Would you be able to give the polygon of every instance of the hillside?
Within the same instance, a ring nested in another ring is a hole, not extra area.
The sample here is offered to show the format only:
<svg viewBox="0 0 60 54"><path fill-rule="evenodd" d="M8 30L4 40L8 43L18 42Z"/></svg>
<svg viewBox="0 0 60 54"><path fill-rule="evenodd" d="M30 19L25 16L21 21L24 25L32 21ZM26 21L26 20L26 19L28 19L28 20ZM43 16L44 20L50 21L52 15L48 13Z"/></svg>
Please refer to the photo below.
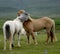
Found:
<svg viewBox="0 0 60 54"><path fill-rule="evenodd" d="M6 16L9 15L16 15L17 11L21 9L23 9L30 13L32 16L51 16L55 17L56 16L60 17L60 0L0 0L0 16L6 15ZM7 13L8 13L9 14L7 14Z"/></svg>

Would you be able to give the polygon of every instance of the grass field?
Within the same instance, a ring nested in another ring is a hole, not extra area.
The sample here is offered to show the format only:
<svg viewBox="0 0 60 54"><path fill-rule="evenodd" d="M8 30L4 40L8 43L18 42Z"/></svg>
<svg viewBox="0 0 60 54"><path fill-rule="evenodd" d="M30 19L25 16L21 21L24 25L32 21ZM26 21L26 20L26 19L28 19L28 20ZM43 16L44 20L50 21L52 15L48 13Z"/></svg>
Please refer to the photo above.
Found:
<svg viewBox="0 0 60 54"><path fill-rule="evenodd" d="M60 32L56 33L56 35L58 39L58 41L52 44L49 40L49 43L47 44L45 44L44 40L45 41L47 36L46 35L44 32L43 34L41 33L36 36L37 42L38 40L38 45L36 47L33 43L33 41L31 37L30 36L31 44L29 45L26 44L27 42L26 36L21 36L21 47L17 47L17 36L15 36L15 41L14 42L15 46L11 52L9 49L9 45L8 47L9 44L7 42L7 50L5 52L3 49L4 44L3 43L3 35L0 35L0 54L60 54L60 33L58 33Z"/></svg>
<svg viewBox="0 0 60 54"><path fill-rule="evenodd" d="M47 35L45 33L41 33L36 36L36 37L38 44L36 47L33 43L33 41L31 37L30 36L31 44L29 45L25 44L27 43L27 39L26 36L21 36L21 47L19 47L21 48L17 47L17 36L15 36L15 41L14 42L15 46L11 52L9 49L8 42L7 45L7 50L5 51L3 50L4 42L3 36L4 38L2 30L3 23L7 20L10 20L12 18L7 19L9 18L0 18L0 54L60 54L60 31L58 33L57 30L60 30L60 23L60 19L54 19L56 23L56 35L58 39L58 41L52 44L49 40L49 43L47 44L46 45L44 41L46 40Z"/></svg>

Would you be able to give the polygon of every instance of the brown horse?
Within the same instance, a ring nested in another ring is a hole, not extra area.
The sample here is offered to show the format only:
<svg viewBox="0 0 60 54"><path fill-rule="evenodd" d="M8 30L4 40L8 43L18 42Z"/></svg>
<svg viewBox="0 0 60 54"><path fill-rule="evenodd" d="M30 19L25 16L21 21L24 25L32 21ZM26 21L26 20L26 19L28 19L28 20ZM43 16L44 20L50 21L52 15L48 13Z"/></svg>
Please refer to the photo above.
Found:
<svg viewBox="0 0 60 54"><path fill-rule="evenodd" d="M48 17L44 17L37 19L33 19L29 16L31 15L27 15L27 16L21 14L20 17L22 15L21 19L22 18L25 17L23 18L27 18L29 19L24 22L23 21L23 25L25 29L28 41L28 45L29 43L29 37L31 34L33 41L34 39L35 46L37 43L35 37L34 32L40 31L42 29L46 29L47 34L47 38L46 42L48 43L49 38L51 38L51 42L53 43L54 39L56 41L57 40L55 34L55 23L53 19L52 21L52 19ZM23 14L25 14L24 12Z"/></svg>

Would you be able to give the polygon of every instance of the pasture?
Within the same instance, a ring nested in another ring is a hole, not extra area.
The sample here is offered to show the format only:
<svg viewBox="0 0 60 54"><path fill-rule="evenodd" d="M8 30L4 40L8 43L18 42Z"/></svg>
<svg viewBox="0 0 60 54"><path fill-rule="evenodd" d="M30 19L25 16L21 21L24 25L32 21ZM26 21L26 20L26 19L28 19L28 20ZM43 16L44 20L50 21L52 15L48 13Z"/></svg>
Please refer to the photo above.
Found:
<svg viewBox="0 0 60 54"><path fill-rule="evenodd" d="M31 44L29 45L27 45L27 40L26 36L23 36L22 34L21 39L21 47L17 47L17 35L15 35L14 44L15 46L12 50L11 52L8 47L8 42L7 45L7 50L5 51L3 50L4 42L3 36L4 38L2 30L3 23L7 20L11 20L13 18L0 18L0 54L60 54L60 19L58 18L56 18L54 19L56 23L56 34L58 41L52 44L50 41L48 44L45 44L45 41L47 36L45 32L41 31L36 37L38 44L36 47L33 43L33 41L31 37L30 38L31 42L30 40Z"/></svg>

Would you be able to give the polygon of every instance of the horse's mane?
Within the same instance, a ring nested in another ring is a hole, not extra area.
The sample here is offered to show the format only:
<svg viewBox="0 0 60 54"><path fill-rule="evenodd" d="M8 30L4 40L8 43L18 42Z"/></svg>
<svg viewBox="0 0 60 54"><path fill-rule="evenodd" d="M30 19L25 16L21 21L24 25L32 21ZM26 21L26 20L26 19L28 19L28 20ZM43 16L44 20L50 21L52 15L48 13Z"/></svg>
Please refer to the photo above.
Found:
<svg viewBox="0 0 60 54"><path fill-rule="evenodd" d="M28 18L29 16L28 21L32 22L31 21L33 20L29 15Z"/></svg>
<svg viewBox="0 0 60 54"><path fill-rule="evenodd" d="M20 21L21 23L21 20L19 20L19 17L17 17L12 21Z"/></svg>

